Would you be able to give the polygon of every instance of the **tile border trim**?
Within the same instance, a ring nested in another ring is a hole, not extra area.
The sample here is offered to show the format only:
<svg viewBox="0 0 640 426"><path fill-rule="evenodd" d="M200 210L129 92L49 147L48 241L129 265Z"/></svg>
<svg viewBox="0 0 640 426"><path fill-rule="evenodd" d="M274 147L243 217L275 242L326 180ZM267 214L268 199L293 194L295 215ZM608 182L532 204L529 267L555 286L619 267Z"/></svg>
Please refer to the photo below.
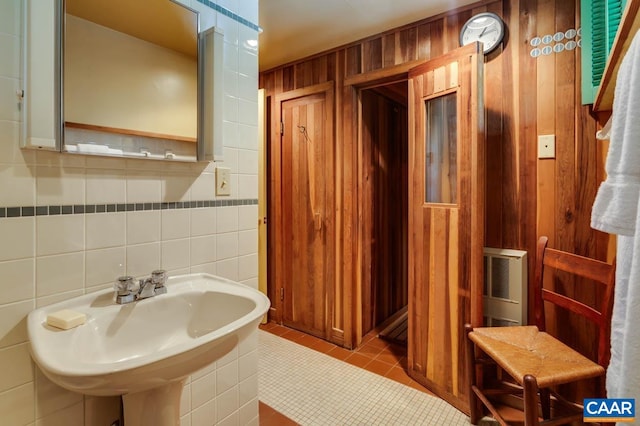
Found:
<svg viewBox="0 0 640 426"><path fill-rule="evenodd" d="M60 205L22 206L10 207L0 207L0 218L7 218L80 214L107 213L182 209L213 207L224 207L254 205L258 205L258 199L231 199L229 200L199 200L195 201L163 202L123 203Z"/></svg>
<svg viewBox="0 0 640 426"><path fill-rule="evenodd" d="M260 32L261 28L256 24L242 17L219 5L209 0L197 0L197 2L202 4L240 23L256 31Z"/></svg>

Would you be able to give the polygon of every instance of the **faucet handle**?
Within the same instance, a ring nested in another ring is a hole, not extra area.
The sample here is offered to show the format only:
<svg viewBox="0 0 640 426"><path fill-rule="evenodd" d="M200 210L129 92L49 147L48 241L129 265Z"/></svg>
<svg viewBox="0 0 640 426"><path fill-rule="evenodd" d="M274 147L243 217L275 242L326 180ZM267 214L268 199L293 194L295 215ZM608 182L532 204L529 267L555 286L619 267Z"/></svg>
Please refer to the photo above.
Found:
<svg viewBox="0 0 640 426"><path fill-rule="evenodd" d="M114 285L114 289L118 295L126 295L131 293L135 289L134 278L131 276L122 276L117 279Z"/></svg>
<svg viewBox="0 0 640 426"><path fill-rule="evenodd" d="M167 291L165 285L167 278L167 274L165 270L154 270L151 274L151 280L155 287L155 294L165 294Z"/></svg>
<svg viewBox="0 0 640 426"><path fill-rule="evenodd" d="M151 274L151 278L152 282L156 285L156 288L164 286L166 282L167 278L167 274L165 270L154 270Z"/></svg>

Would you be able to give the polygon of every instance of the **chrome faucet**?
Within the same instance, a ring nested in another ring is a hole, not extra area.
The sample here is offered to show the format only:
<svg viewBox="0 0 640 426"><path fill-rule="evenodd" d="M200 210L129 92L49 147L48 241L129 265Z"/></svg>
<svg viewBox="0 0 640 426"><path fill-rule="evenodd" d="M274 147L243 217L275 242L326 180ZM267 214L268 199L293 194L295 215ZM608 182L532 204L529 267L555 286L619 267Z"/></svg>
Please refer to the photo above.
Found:
<svg viewBox="0 0 640 426"><path fill-rule="evenodd" d="M167 278L166 270L154 270L149 278L139 280L137 287L132 276L123 276L118 278L114 286L116 293L116 303L120 304L124 304L166 293L167 289L165 285Z"/></svg>

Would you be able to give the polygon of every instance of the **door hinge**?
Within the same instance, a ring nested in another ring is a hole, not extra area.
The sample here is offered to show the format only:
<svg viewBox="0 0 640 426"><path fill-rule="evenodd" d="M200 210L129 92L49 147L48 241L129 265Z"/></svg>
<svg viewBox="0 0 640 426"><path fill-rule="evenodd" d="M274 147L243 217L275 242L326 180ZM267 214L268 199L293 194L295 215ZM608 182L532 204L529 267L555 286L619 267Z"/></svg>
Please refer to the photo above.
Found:
<svg viewBox="0 0 640 426"><path fill-rule="evenodd" d="M280 300L283 301L284 299L284 288L281 287L280 292Z"/></svg>
<svg viewBox="0 0 640 426"><path fill-rule="evenodd" d="M281 120L280 125L280 134L283 135L284 133L284 124Z"/></svg>

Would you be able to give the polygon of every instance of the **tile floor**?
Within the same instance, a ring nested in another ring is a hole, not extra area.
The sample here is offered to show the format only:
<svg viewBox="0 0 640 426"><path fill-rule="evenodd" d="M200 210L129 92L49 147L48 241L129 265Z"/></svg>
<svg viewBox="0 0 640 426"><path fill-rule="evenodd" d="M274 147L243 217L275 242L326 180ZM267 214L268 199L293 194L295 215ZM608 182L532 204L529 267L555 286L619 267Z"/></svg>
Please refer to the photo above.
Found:
<svg viewBox="0 0 640 426"><path fill-rule="evenodd" d="M405 371L407 362L406 348L378 339L376 333L366 336L361 346L354 351L350 351L309 335L272 323L262 326L261 343L265 347L264 356L270 359L260 361L268 368L261 368L260 391L260 422L261 426L310 424L468 424L467 417L432 394L409 377ZM276 365L284 357L290 357L284 364ZM270 334L280 337L286 341L273 338ZM302 346L290 345L287 340ZM310 371L309 365L315 366Z"/></svg>

